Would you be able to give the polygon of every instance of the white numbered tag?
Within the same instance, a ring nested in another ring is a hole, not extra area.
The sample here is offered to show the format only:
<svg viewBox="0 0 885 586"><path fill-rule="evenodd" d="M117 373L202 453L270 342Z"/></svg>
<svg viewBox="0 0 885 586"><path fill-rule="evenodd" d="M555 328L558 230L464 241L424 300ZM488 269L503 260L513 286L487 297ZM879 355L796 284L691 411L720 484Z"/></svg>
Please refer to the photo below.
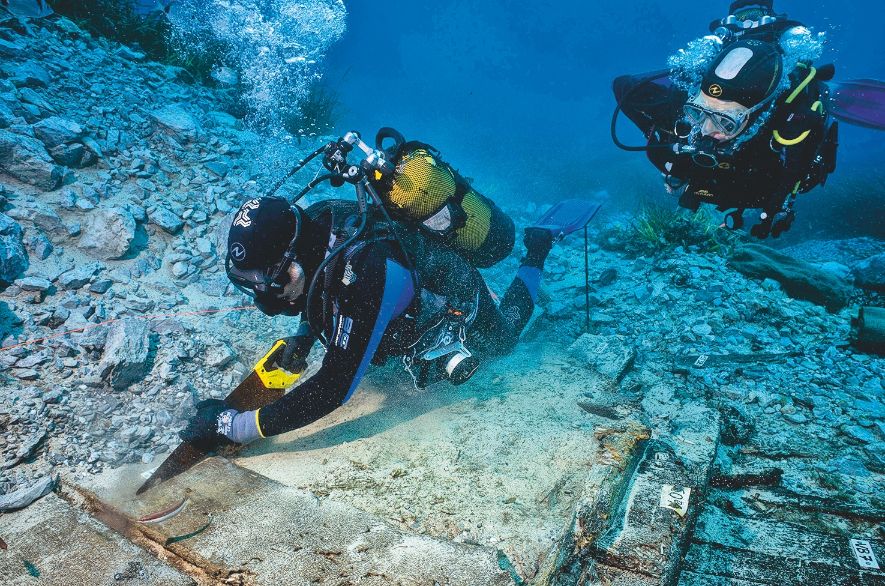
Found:
<svg viewBox="0 0 885 586"><path fill-rule="evenodd" d="M691 487L677 487L673 485L664 484L662 488L660 503L660 507L672 510L677 513L680 517L684 517L688 510Z"/></svg>
<svg viewBox="0 0 885 586"><path fill-rule="evenodd" d="M871 543L867 540L850 539L850 544L856 558L860 567L864 569L879 570L880 568L873 551Z"/></svg>
<svg viewBox="0 0 885 586"><path fill-rule="evenodd" d="M699 368L703 367L707 361L708 359L708 355L700 355L697 359L694 364L694 367Z"/></svg>

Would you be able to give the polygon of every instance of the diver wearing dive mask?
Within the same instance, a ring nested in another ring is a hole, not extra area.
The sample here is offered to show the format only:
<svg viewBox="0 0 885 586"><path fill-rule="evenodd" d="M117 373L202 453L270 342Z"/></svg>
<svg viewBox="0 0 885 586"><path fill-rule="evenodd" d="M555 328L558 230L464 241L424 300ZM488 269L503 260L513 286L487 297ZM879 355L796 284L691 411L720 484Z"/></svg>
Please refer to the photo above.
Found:
<svg viewBox="0 0 885 586"><path fill-rule="evenodd" d="M616 145L625 150L646 152L652 163L663 173L667 189L679 195L679 205L695 211L703 202L715 205L719 210L729 212L724 226L741 228L744 209L760 209L759 222L750 232L760 238L778 235L789 228L794 218L793 203L797 195L823 183L835 166L836 124L830 120L823 104L827 90L822 81L832 76L832 66L818 70L803 62L792 71L784 71L784 56L778 40L785 24L797 25L782 16L761 19L746 18L726 25L736 34L724 41L717 35L720 51L698 76L700 83L689 93L670 80L670 70L642 76L621 76L613 82L618 105L612 123L612 135ZM643 147L623 145L617 138L615 124L621 111L644 132L649 142ZM773 16L771 2L734 2L731 14Z"/></svg>
<svg viewBox="0 0 885 586"><path fill-rule="evenodd" d="M237 289L253 298L260 309L270 315L300 315L305 308L306 296L305 264L310 267L322 260L322 236L323 228L304 215L297 206L291 206L282 198L261 198L248 201L241 206L234 218L230 229L228 251L225 264L226 273L231 282ZM268 259L280 259L268 266ZM281 234L292 236L280 239Z"/></svg>
<svg viewBox="0 0 885 586"><path fill-rule="evenodd" d="M534 309L545 260L554 242L553 226L526 229L526 257L499 304L494 301L479 271L455 252L434 239L395 237L393 223L384 222L369 207L362 213L357 202L327 199L302 210L282 198L266 197L246 201L235 214L228 236L227 276L238 289L251 296L264 314L302 315L297 334L284 339L285 349L272 365L300 373L306 364L305 358L318 338L326 348L321 367L293 392L257 410L239 412L220 400L201 401L182 437L209 450L232 441L240 444L302 427L332 412L352 396L369 366L398 355L415 368L415 384L428 385L443 379L457 385L468 381L480 364L477 352L489 356L506 352L516 344ZM441 299L441 311L426 301L426 291Z"/></svg>

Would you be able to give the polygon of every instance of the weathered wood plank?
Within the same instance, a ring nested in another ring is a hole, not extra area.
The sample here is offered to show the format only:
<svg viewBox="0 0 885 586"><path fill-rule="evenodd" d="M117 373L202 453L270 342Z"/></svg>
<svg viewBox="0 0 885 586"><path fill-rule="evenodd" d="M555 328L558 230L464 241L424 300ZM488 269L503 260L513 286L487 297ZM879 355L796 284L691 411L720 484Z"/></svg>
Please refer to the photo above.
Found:
<svg viewBox="0 0 885 586"><path fill-rule="evenodd" d="M629 485L621 505L612 518L610 526L593 546L593 557L603 564L620 568L660 579L664 579L671 567L669 560L679 558L689 528L697 507L697 488L692 486L693 492L689 494L689 506L694 514L688 516L686 509L680 514L671 509L662 506L662 491L667 484L673 487L673 492L678 493L692 484L685 466L666 446L651 441L647 446Z"/></svg>
<svg viewBox="0 0 885 586"><path fill-rule="evenodd" d="M708 506L699 517L693 541L697 543L707 543L771 556L804 563L814 563L852 570L859 570L859 565L847 537L841 537L813 532L782 521L774 522L748 518L731 517L716 507ZM870 540L877 560L885 560L885 542ZM885 577L885 571L870 572L875 575Z"/></svg>
<svg viewBox="0 0 885 586"><path fill-rule="evenodd" d="M822 586L871 586L884 583L880 575L860 570L855 563L855 569L845 568L817 562L808 562L768 555L750 551L695 543L689 549L684 560L683 570L724 580L729 579L737 579L756 584L776 584L780 586L805 586L811 584Z"/></svg>
<svg viewBox="0 0 885 586"><path fill-rule="evenodd" d="M703 574L699 574L689 571L683 571L676 586L757 586L768 583L748 581L734 578L725 578L721 576L714 576Z"/></svg>

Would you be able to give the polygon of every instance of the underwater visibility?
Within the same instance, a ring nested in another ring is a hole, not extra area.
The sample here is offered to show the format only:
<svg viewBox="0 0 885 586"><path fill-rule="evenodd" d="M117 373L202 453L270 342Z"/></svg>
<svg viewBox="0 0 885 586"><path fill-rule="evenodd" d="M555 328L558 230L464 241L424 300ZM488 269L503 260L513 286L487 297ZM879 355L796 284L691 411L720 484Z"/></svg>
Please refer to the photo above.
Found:
<svg viewBox="0 0 885 586"><path fill-rule="evenodd" d="M328 0L0 0L0 575L4 584L568 586L885 585L885 48L879 3L824 0L639 0L623 3L449 0L433 3Z"/></svg>

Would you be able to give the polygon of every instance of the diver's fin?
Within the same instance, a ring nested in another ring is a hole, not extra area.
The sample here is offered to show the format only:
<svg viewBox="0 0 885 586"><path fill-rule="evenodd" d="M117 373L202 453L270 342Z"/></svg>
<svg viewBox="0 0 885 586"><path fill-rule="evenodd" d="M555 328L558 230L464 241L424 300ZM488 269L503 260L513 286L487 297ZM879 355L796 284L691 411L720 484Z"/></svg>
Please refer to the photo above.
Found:
<svg viewBox="0 0 885 586"><path fill-rule="evenodd" d="M833 116L841 121L851 124L879 130L885 130L885 82L872 79L861 79L841 82L826 82L830 89L829 104L829 111Z"/></svg>
<svg viewBox="0 0 885 586"><path fill-rule="evenodd" d="M571 199L558 202L537 221L530 227L550 230L553 234L555 240L559 240L572 233L586 226L601 208L601 204L593 201L578 199Z"/></svg>

